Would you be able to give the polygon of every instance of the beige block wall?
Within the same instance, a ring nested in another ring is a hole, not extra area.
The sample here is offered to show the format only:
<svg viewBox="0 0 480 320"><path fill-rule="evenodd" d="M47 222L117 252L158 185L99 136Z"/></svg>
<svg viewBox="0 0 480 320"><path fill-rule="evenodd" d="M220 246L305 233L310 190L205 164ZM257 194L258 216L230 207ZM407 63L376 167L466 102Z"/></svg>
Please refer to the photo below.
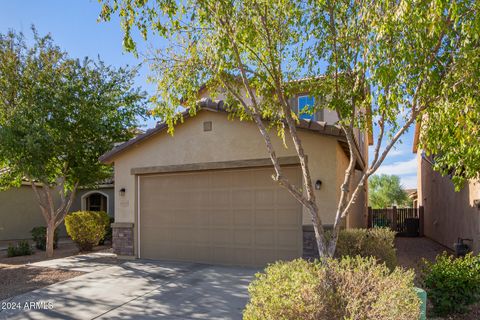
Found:
<svg viewBox="0 0 480 320"><path fill-rule="evenodd" d="M19 188L15 188L0 192L0 240L24 239L31 238L30 231L33 227L46 225L45 223L38 204L35 200L33 191L32 191L30 186L23 186Z"/></svg>
<svg viewBox="0 0 480 320"><path fill-rule="evenodd" d="M33 191L30 186L25 185L18 188L12 188L8 190L0 192L0 241L7 240L30 239L31 235L30 232L32 228L46 225ZM63 222L58 228L59 235L62 237L66 236L66 232ZM60 197L56 197L54 202L58 203Z"/></svg>
<svg viewBox="0 0 480 320"><path fill-rule="evenodd" d="M34 227L46 225L33 191L29 185L24 185L19 188L14 188L0 192L0 241L5 240L27 239L31 238L30 230ZM77 193L71 208L70 212L82 210L81 204L83 195L91 193L93 189L80 189ZM113 187L96 190L108 196L109 200L108 212L110 216L114 216L114 194ZM64 224L63 223L57 228L59 236L63 237L67 236ZM57 206L60 200L60 195L53 195Z"/></svg>
<svg viewBox="0 0 480 320"><path fill-rule="evenodd" d="M425 221L425 235L446 246L452 248L458 237L465 238L469 238L474 239L473 248L476 253L480 253L480 211L474 204L474 200L480 199L480 181L472 181L466 184L464 188L459 192L455 192L453 184L448 177L443 177L432 169L431 164L421 158L421 149L418 154L419 173L418 171L418 197L419 205L424 205Z"/></svg>
<svg viewBox="0 0 480 320"><path fill-rule="evenodd" d="M136 180L129 170L139 167L170 165L268 158L265 144L255 124L248 122L235 121L227 120L226 114L206 111L202 111L193 119L189 119L183 124L177 126L173 137L162 132L118 155L115 161L115 195L119 195L118 190L125 187L126 191L125 197L115 196L115 214L116 222L135 222L136 204ZM306 131L299 131L310 165L312 178L314 182L318 179L322 181L322 190L316 190L317 201L324 224L333 224L339 189L338 171L346 168L344 162L337 164L337 157L341 151L338 146L336 138L323 136L319 134ZM291 143L286 149L282 144L281 140L273 134L273 143L279 157L292 156L296 154ZM209 132L203 132L203 121L212 121L213 130ZM304 211L303 224L311 224L310 216Z"/></svg>

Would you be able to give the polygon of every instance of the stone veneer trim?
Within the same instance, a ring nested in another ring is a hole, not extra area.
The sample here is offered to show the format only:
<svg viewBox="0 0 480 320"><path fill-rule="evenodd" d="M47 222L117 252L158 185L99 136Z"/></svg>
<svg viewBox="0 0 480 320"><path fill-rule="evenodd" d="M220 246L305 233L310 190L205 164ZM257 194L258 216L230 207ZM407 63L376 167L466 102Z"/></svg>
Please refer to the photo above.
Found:
<svg viewBox="0 0 480 320"><path fill-rule="evenodd" d="M130 257L135 257L134 248L134 223L112 223L112 243L113 251L119 258Z"/></svg>

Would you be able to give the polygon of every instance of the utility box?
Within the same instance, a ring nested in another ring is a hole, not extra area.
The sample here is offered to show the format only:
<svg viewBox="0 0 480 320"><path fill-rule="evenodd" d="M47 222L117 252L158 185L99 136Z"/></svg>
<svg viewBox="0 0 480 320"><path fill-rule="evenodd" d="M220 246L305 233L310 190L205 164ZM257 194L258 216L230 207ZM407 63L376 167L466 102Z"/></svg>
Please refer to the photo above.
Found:
<svg viewBox="0 0 480 320"><path fill-rule="evenodd" d="M415 287L415 292L416 290L417 295L421 301L420 310L421 311L419 320L426 320L426 316L427 300L427 295L426 291L420 288Z"/></svg>

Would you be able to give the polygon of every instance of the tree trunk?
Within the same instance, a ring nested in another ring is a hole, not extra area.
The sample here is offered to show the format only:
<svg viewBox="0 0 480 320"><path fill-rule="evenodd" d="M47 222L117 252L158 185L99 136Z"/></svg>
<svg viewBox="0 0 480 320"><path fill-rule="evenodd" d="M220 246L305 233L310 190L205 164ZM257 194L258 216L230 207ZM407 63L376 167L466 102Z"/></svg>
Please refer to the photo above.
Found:
<svg viewBox="0 0 480 320"><path fill-rule="evenodd" d="M54 254L54 237L55 229L56 229L54 220L53 219L49 221L48 221L47 225L46 244L46 254L47 258L52 258Z"/></svg>
<svg viewBox="0 0 480 320"><path fill-rule="evenodd" d="M65 216L69 211L75 197L79 182L75 182L73 189L65 195L64 184L65 178L60 179L59 183L56 187L60 194L61 202L59 207L55 208L54 202L50 187L45 183L40 188L36 186L36 182L32 179L29 178L31 185L40 207L43 216L47 225L46 244L46 254L47 258L52 258L54 254L54 234L56 229L64 219Z"/></svg>

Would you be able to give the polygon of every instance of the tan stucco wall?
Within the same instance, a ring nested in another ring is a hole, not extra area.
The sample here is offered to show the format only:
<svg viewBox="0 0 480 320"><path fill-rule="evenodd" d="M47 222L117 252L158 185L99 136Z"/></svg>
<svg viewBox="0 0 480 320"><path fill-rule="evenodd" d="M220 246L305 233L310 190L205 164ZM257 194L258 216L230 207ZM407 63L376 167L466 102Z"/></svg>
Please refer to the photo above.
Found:
<svg viewBox="0 0 480 320"><path fill-rule="evenodd" d="M12 188L8 190L0 192L0 240L6 240L27 239L31 238L30 230L34 227L46 225L33 191L30 186L25 185L18 188ZM66 232L63 222L58 228L59 236L63 237L66 236ZM57 204L60 198L59 197L54 199Z"/></svg>
<svg viewBox="0 0 480 320"><path fill-rule="evenodd" d="M160 133L120 154L114 159L115 165L115 194L118 195L118 190L122 188L127 189L124 197L119 196L115 197L115 218L117 222L135 222L136 205L135 201L136 185L135 177L129 172L133 168L155 166L254 159L268 158L265 144L255 124L248 122L234 121L228 120L225 114L206 111L202 111L193 119L189 119L183 124L177 126L173 138L164 132ZM322 181L322 190L316 190L317 201L324 224L333 224L339 192L338 172L345 163L337 164L337 157L342 151L338 147L336 138L323 136L319 134L301 130L300 134L310 165L312 178L314 182L318 179ZM292 156L296 154L291 143L287 148L283 147L281 140L273 134L273 143L279 157ZM203 121L212 121L213 130L209 132L203 132ZM311 224L311 218L304 212L303 224Z"/></svg>
<svg viewBox="0 0 480 320"><path fill-rule="evenodd" d="M0 192L0 241L5 240L27 239L31 238L30 230L34 227L46 225L33 191L29 185L24 185L19 188L14 188ZM109 215L113 216L114 212L114 192L113 187L99 189L99 191L109 196ZM81 189L78 191L70 212L81 210L81 196L92 191L91 189ZM64 224L63 223L57 228L59 236L63 237L67 236ZM57 206L61 197L54 195Z"/></svg>
<svg viewBox="0 0 480 320"><path fill-rule="evenodd" d="M366 227L366 216L367 211L366 194L366 189L367 188L363 187L360 192L356 200L352 206L344 222L345 227L350 228L359 228ZM349 162L348 158L343 151L340 146L337 146L337 163L336 167L337 173L337 198L340 198L341 190L341 186L343 183L345 176L345 171L348 166ZM353 192L361 178L363 171L355 170L351 180L350 186L350 190Z"/></svg>
<svg viewBox="0 0 480 320"><path fill-rule="evenodd" d="M464 188L459 192L455 192L453 184L448 177L443 177L438 173L432 170L431 164L421 158L421 150L418 150L418 157L419 168L418 177L418 197L419 205L424 205L425 219L425 235L446 246L452 248L458 237L465 238L469 238L474 240L473 248L476 253L480 252L480 210L474 206L474 199L480 199L480 181L472 181L466 184Z"/></svg>
<svg viewBox="0 0 480 320"><path fill-rule="evenodd" d="M0 192L0 240L22 239L31 238L30 231L34 226L44 226L45 223L38 205L34 198L33 192L29 186L22 186L22 187Z"/></svg>
<svg viewBox="0 0 480 320"><path fill-rule="evenodd" d="M362 187L362 188L357 198L353 204L350 212L347 216L347 228L367 228L367 207L368 205L366 200L367 198L367 194L366 187ZM353 178L352 176L352 183L351 190L353 191L358 184L362 176L362 171L356 170Z"/></svg>

